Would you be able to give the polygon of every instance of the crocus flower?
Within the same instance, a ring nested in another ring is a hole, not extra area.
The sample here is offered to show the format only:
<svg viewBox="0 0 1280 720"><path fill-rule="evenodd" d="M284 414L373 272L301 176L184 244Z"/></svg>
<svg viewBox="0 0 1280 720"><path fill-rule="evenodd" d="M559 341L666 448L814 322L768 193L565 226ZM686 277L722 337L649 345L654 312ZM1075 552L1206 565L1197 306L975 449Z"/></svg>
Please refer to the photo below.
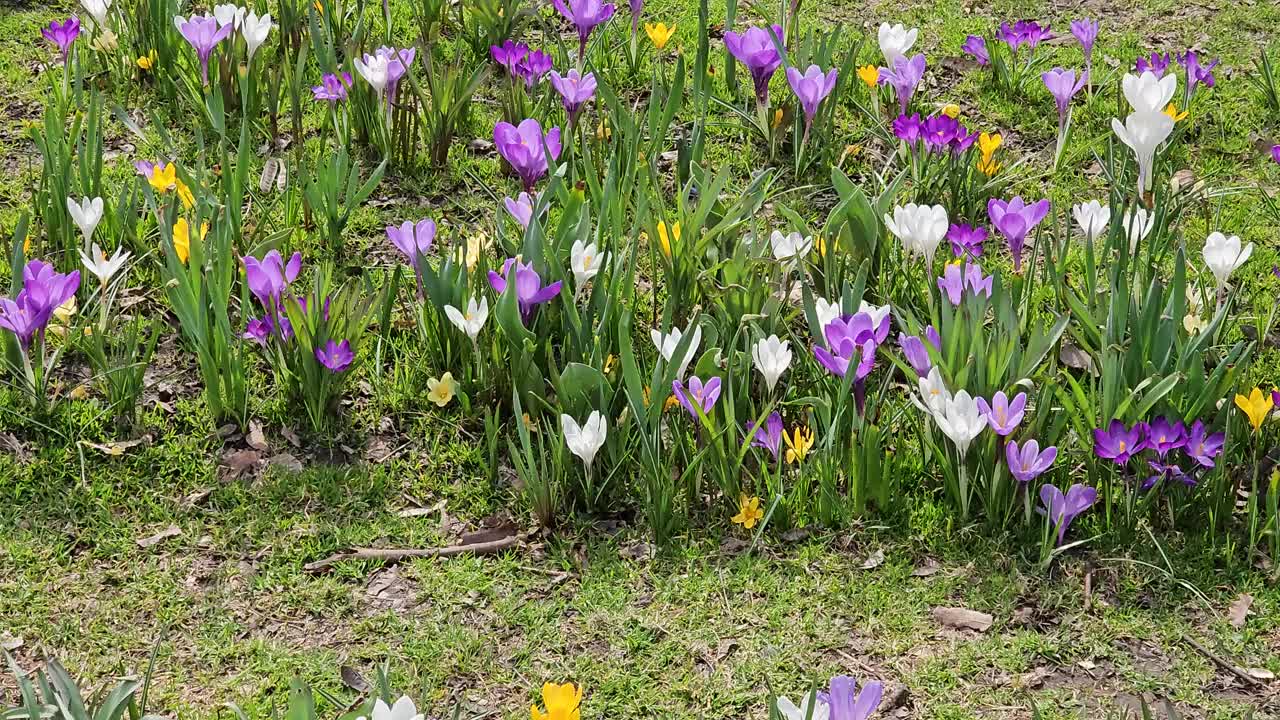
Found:
<svg viewBox="0 0 1280 720"><path fill-rule="evenodd" d="M314 100L334 103L347 99L348 91L352 85L352 78L350 74L344 72L339 75L331 73L323 75L321 84L312 88Z"/></svg>
<svg viewBox="0 0 1280 720"><path fill-rule="evenodd" d="M1112 128L1119 139L1134 152L1139 169L1138 178L1139 190L1144 191L1151 191L1154 160L1158 148L1171 134L1176 121L1164 112L1134 112L1128 116L1123 125L1118 119L1112 118Z"/></svg>
<svg viewBox="0 0 1280 720"><path fill-rule="evenodd" d="M1122 466L1126 464L1130 458L1145 449L1145 443L1144 439L1146 426L1142 423L1137 423L1131 428L1127 428L1119 419L1113 420L1106 429L1098 428L1093 430L1095 455L1103 459L1109 459Z"/></svg>
<svg viewBox="0 0 1280 720"><path fill-rule="evenodd" d="M598 411L593 410L583 424L579 425L573 417L567 414L562 414L560 419L566 444L571 451L582 460L585 466L590 467L597 453L603 445L607 436L607 423L605 417Z"/></svg>
<svg viewBox="0 0 1280 720"><path fill-rule="evenodd" d="M1220 293L1226 287L1229 276L1245 262L1251 255L1254 249L1254 243L1242 247L1240 237L1234 235L1229 237L1220 232L1215 231L1207 237L1203 251L1203 255L1206 265L1214 275L1217 280Z"/></svg>
<svg viewBox="0 0 1280 720"><path fill-rule="evenodd" d="M269 310L274 309L285 289L296 279L301 269L302 258L300 252L295 252L286 265L278 250L271 250L260 260L251 256L245 256L242 260L245 267L246 281L250 290L263 306Z"/></svg>
<svg viewBox="0 0 1280 720"><path fill-rule="evenodd" d="M857 73L859 78L869 89L873 89L877 87L879 83L879 68L873 65L866 65L858 68Z"/></svg>
<svg viewBox="0 0 1280 720"><path fill-rule="evenodd" d="M788 368L792 359L792 354L789 348L789 342L780 340L776 335L772 335L767 338L760 340L753 345L751 353L754 365L763 377L768 388L772 392L781 376Z"/></svg>
<svg viewBox="0 0 1280 720"><path fill-rule="evenodd" d="M1275 163L1280 164L1280 144L1272 145L1271 152L1271 157Z"/></svg>
<svg viewBox="0 0 1280 720"><path fill-rule="evenodd" d="M1177 77L1173 75L1162 78L1148 71L1138 75L1126 74L1122 79L1122 92L1135 113L1143 114L1162 113L1164 109L1172 100L1177 88Z"/></svg>
<svg viewBox="0 0 1280 720"><path fill-rule="evenodd" d="M880 70L880 82L891 86L894 90L899 103L901 112L905 113L918 86L923 78L926 67L926 60L924 54L917 54L911 58L899 57L895 59L891 65Z"/></svg>
<svg viewBox="0 0 1280 720"><path fill-rule="evenodd" d="M934 414L934 420L938 427L953 443L962 459L967 455L967 451L972 442L988 424L987 416L982 413L977 404L967 391L961 390L944 402L941 411Z"/></svg>
<svg viewBox="0 0 1280 720"><path fill-rule="evenodd" d="M1008 201L991 198L988 203L988 213L992 224L1007 240L1013 257L1015 273L1022 273L1023 252L1026 236L1042 221L1049 211L1051 202L1046 198L1034 203L1028 204L1018 195Z"/></svg>
<svg viewBox="0 0 1280 720"><path fill-rule="evenodd" d="M812 348L816 359L831 373L843 378L847 373L856 353L859 357L859 361L855 374L855 380L861 380L869 374L874 366L874 355L877 343L875 338L876 330L874 322L869 314L860 312L854 315L836 319L823 328L826 345L814 344Z"/></svg>
<svg viewBox="0 0 1280 720"><path fill-rule="evenodd" d="M577 720L580 716L580 706L582 695L582 689L570 683L559 685L548 683L543 685L541 692L546 713L540 712L536 706L531 708L531 720Z"/></svg>
<svg viewBox="0 0 1280 720"><path fill-rule="evenodd" d="M1180 420L1172 421L1165 417L1161 416L1152 421L1146 428L1146 438L1145 447L1154 451L1162 458L1170 451L1182 448L1186 441L1186 427Z"/></svg>
<svg viewBox="0 0 1280 720"><path fill-rule="evenodd" d="M1144 73L1150 72L1158 78L1162 76L1174 60L1170 54L1162 54L1154 52L1147 56L1142 56L1138 57L1135 63L1135 72Z"/></svg>
<svg viewBox="0 0 1280 720"><path fill-rule="evenodd" d="M427 382L428 393L427 399L443 409L454 398L458 390L458 384L450 372L445 372L440 378L430 377Z"/></svg>
<svg viewBox="0 0 1280 720"><path fill-rule="evenodd" d="M583 59L590 34L595 27L609 20L615 12L615 6L611 3L603 3L599 0L566 0L553 0L554 5L561 15L575 26L580 42L579 62Z"/></svg>
<svg viewBox="0 0 1280 720"><path fill-rule="evenodd" d="M926 377L932 368L932 363L927 349L924 342L918 336L910 336L900 332L898 341L904 355L908 362L919 377Z"/></svg>
<svg viewBox="0 0 1280 720"><path fill-rule="evenodd" d="M1136 253L1138 244L1149 236L1155 226L1155 216L1144 208L1136 207L1127 212L1122 219L1123 226L1130 242L1130 254Z"/></svg>
<svg viewBox="0 0 1280 720"><path fill-rule="evenodd" d="M246 44L248 61L252 62L253 57L257 50L266 40L273 26L270 13L259 16L254 12L249 12L245 17L240 28Z"/></svg>
<svg viewBox="0 0 1280 720"><path fill-rule="evenodd" d="M827 697L825 693L809 693L802 697L802 703L797 707L792 701L785 697L778 697L775 702L775 708L783 720L830 720L830 708L825 698Z"/></svg>
<svg viewBox="0 0 1280 720"><path fill-rule="evenodd" d="M708 415L711 411L719 398L721 390L721 380L718 376L710 378L705 384L698 377L694 376L689 378L687 386L679 379L674 380L672 386L674 394L680 403L695 420L699 417L699 412L704 415Z"/></svg>
<svg viewBox="0 0 1280 720"><path fill-rule="evenodd" d="M551 56L541 50L531 50L528 56L518 62L515 70L516 74L524 79L527 88L533 88L551 71L553 64ZM587 74L591 79L594 90L594 76Z"/></svg>
<svg viewBox="0 0 1280 720"><path fill-rule="evenodd" d="M827 700L830 707L830 720L867 720L875 711L880 703L884 686L879 682L866 683L860 692L856 692L857 684L853 678L844 675L831 678Z"/></svg>
<svg viewBox="0 0 1280 720"><path fill-rule="evenodd" d="M1263 393L1259 388L1254 387L1249 396L1238 394L1233 398L1236 405L1247 417L1255 433L1259 431L1261 425L1273 409L1275 401L1272 395Z"/></svg>
<svg viewBox="0 0 1280 720"><path fill-rule="evenodd" d="M340 344L330 339L323 347L316 348L315 355L320 364L334 374L342 372L350 366L354 358L349 341L344 339Z"/></svg>
<svg viewBox="0 0 1280 720"><path fill-rule="evenodd" d="M770 244L775 259L781 261L802 257L811 251L814 238L802 235L798 232L785 234L775 229L770 236Z"/></svg>
<svg viewBox="0 0 1280 720"><path fill-rule="evenodd" d="M638 37L639 25L644 3L644 0L629 0L629 6L631 17L631 34L633 41Z"/></svg>
<svg viewBox="0 0 1280 720"><path fill-rule="evenodd" d="M1040 26L1036 21L1018 21L1011 26L1008 22L1002 23L996 34L997 38L1005 42L1012 52L1016 53L1019 48L1024 45L1033 50L1039 43L1053 37L1048 26Z"/></svg>
<svg viewBox="0 0 1280 720"><path fill-rule="evenodd" d="M890 304L876 306L862 299L859 304L858 313L869 315L874 342L878 345L882 343L887 339L890 326L890 316L892 308Z"/></svg>
<svg viewBox="0 0 1280 720"><path fill-rule="evenodd" d="M578 114L587 101L593 97L597 87L596 80L593 73L581 74L575 69L571 69L563 76L554 70L550 71L550 78L551 84L561 97L562 103L568 116L570 124L574 122Z"/></svg>
<svg viewBox="0 0 1280 720"><path fill-rule="evenodd" d="M27 263L22 272L22 288L15 299L0 298L0 327L14 332L23 348L28 348L36 334L41 335L58 308L74 297L79 287L81 277L79 271L63 274L59 273L48 263L33 259Z"/></svg>
<svg viewBox="0 0 1280 720"><path fill-rule="evenodd" d="M234 4L227 3L214 5L212 13L220 26L226 26L230 25L234 29L239 27L245 17L246 9Z"/></svg>
<svg viewBox="0 0 1280 720"><path fill-rule="evenodd" d="M88 246L97 227L102 218L104 210L103 200L100 196L92 199L85 197L78 203L69 196L66 200L66 207L73 221L80 230L84 239L86 247Z"/></svg>
<svg viewBox="0 0 1280 720"><path fill-rule="evenodd" d="M408 71L416 56L416 48L398 49L386 46L381 46L375 51L377 56L386 60L386 100L389 107L397 95L397 87L399 82Z"/></svg>
<svg viewBox="0 0 1280 720"><path fill-rule="evenodd" d="M532 196L527 192L523 192L515 199L508 197L504 199L504 206L508 212L522 228L527 228L532 220L534 209L540 198L536 195Z"/></svg>
<svg viewBox="0 0 1280 720"><path fill-rule="evenodd" d="M698 347L701 337L701 326L696 323L696 319L692 319L689 326L683 332L678 328L673 328L669 334L663 334L656 329L651 329L650 334L654 345L667 363L673 362L673 356L684 337L692 329L692 334L685 354L678 362L676 378L682 378Z"/></svg>
<svg viewBox="0 0 1280 720"><path fill-rule="evenodd" d="M1178 61L1184 68L1186 72L1186 82L1184 98L1184 105L1189 108L1196 89L1200 84L1212 88L1215 84L1215 77L1213 73L1220 61L1215 59L1207 64L1201 64L1198 54L1193 50L1189 50L1184 54L1178 57Z"/></svg>
<svg viewBox="0 0 1280 720"><path fill-rule="evenodd" d="M529 47L523 44L517 44L508 38L502 45L494 45L490 47L491 56L495 62L504 67L510 75L515 76L518 63L528 55Z"/></svg>
<svg viewBox="0 0 1280 720"><path fill-rule="evenodd" d="M965 275L964 279L965 287L974 295L984 295L988 298L992 296L994 275L984 275L980 266L975 263L967 263L965 269Z"/></svg>
<svg viewBox="0 0 1280 720"><path fill-rule="evenodd" d="M959 263L948 263L945 267L943 275L937 279L937 284L952 305L957 306L961 303L963 295L963 270Z"/></svg>
<svg viewBox="0 0 1280 720"><path fill-rule="evenodd" d="M676 25L667 26L665 23L660 22L655 24L651 23L645 23L644 30L657 51L662 51L676 32Z"/></svg>
<svg viewBox="0 0 1280 720"><path fill-rule="evenodd" d="M575 277L575 286L579 291L584 287L585 283L597 275L608 260L608 253L602 253L595 243L585 243L580 239L576 239L571 248L570 259L571 269Z"/></svg>
<svg viewBox="0 0 1280 720"><path fill-rule="evenodd" d="M269 316L262 318L249 320L241 337L247 340L251 340L257 343L261 346L265 347L273 331L273 324Z"/></svg>
<svg viewBox="0 0 1280 720"><path fill-rule="evenodd" d="M1179 464L1153 460L1148 460L1148 466L1153 470L1155 474L1146 478L1140 486L1141 490L1149 490L1160 482L1165 481L1171 482L1176 480L1193 487L1196 483L1194 476L1188 474Z"/></svg>
<svg viewBox="0 0 1280 720"><path fill-rule="evenodd" d="M976 259L982 255L982 246L988 235L988 231L982 227L976 227L965 224L951 224L945 237L950 241L954 255L958 258L972 257Z"/></svg>
<svg viewBox="0 0 1280 720"><path fill-rule="evenodd" d="M1003 391L999 391L994 394L990 403L981 397L976 398L976 403L980 410L987 419L990 426L995 433L1002 436L1007 436L1013 433L1024 417L1027 397L1025 392L1018 394L1011 402Z"/></svg>
<svg viewBox="0 0 1280 720"><path fill-rule="evenodd" d="M932 367L928 374L920 377L918 383L920 398L919 407L925 410L932 416L936 417L945 413L947 404L953 397L943 381L939 367Z"/></svg>
<svg viewBox="0 0 1280 720"><path fill-rule="evenodd" d="M81 5L99 27L105 27L107 23L107 14L111 4L111 0L80 0Z"/></svg>
<svg viewBox="0 0 1280 720"><path fill-rule="evenodd" d="M905 56L915 44L918 36L919 30L915 28L908 29L902 24L891 25L884 21L878 28L878 44L887 66L892 67L896 60Z"/></svg>
<svg viewBox="0 0 1280 720"><path fill-rule="evenodd" d="M761 506L761 499L757 496L749 496L745 493L740 493L738 504L738 513L731 518L732 523L740 525L747 530L751 529L764 517L764 510Z"/></svg>
<svg viewBox="0 0 1280 720"><path fill-rule="evenodd" d="M1099 22L1088 19L1074 20L1070 24L1071 33L1080 44L1084 54L1086 74L1091 68L1092 54L1100 26Z"/></svg>
<svg viewBox="0 0 1280 720"><path fill-rule="evenodd" d="M972 56L979 65L984 66L990 64L990 55L985 40L982 36L974 35L969 35L961 48L962 51Z"/></svg>
<svg viewBox="0 0 1280 720"><path fill-rule="evenodd" d="M921 120L920 115L916 113L909 116L904 114L895 119L892 123L892 129L895 136L910 146L915 144L922 139L924 132L924 124Z"/></svg>
<svg viewBox="0 0 1280 720"><path fill-rule="evenodd" d="M175 26L196 52L201 66L202 78L204 85L208 86L208 62L214 48L234 31L234 24L220 25L214 17L207 14L203 16L192 16L189 20L180 16L174 18Z"/></svg>
<svg viewBox="0 0 1280 720"><path fill-rule="evenodd" d="M767 28L751 27L741 34L731 31L724 32L724 42L730 53L746 67L752 76L757 102L761 108L768 106L768 87L770 79L781 63L782 59L775 44L775 38L779 45L784 44L784 35L781 26L775 24Z"/></svg>
<svg viewBox="0 0 1280 720"><path fill-rule="evenodd" d="M903 243L904 248L911 254L918 254L925 258L927 266L931 266L936 249L946 235L949 228L949 224L946 210L940 205L929 206L910 203L905 206L894 206L893 216L886 214L883 219L888 230Z"/></svg>
<svg viewBox="0 0 1280 720"><path fill-rule="evenodd" d="M534 184L548 172L548 154L552 160L558 159L562 149L560 128L554 127L544 135L538 121L534 119L525 119L517 127L505 122L500 122L495 126L494 135L495 144L499 152L521 178L526 192L532 191Z"/></svg>
<svg viewBox="0 0 1280 720"><path fill-rule="evenodd" d="M775 411L768 416L763 426L755 428L755 423L747 422L745 427L747 435L752 438L751 447L761 448L769 451L775 460L777 461L781 447L781 439L783 428L783 422L780 414Z"/></svg>
<svg viewBox="0 0 1280 720"><path fill-rule="evenodd" d="M515 258L509 258L504 262L502 275L490 269L488 276L490 284L494 291L501 294L513 283L522 318L526 323L536 306L550 301L560 294L562 281L556 281L544 286L541 277L530 265L526 265Z"/></svg>
<svg viewBox="0 0 1280 720"><path fill-rule="evenodd" d="M474 296L468 300L465 313L452 305L446 305L444 309L446 316L456 327L470 338L474 343L488 316L489 308L487 298L481 297L478 302Z"/></svg>
<svg viewBox="0 0 1280 720"><path fill-rule="evenodd" d="M119 246L110 258L95 242L90 249L90 253L86 253L84 249L79 250L82 263L88 271L99 279L100 285L104 287L108 285L111 279L127 262L131 254Z"/></svg>
<svg viewBox="0 0 1280 720"><path fill-rule="evenodd" d="M1010 441L1006 448L1006 461L1012 475L1018 482L1026 483L1048 470L1056 458L1058 452L1056 447L1050 446L1041 451L1038 442L1034 439L1029 439L1020 448L1016 441Z"/></svg>
<svg viewBox="0 0 1280 720"><path fill-rule="evenodd" d="M41 35L58 47L61 59L65 66L68 59L70 48L80 33L81 25L78 16L73 15L61 23L52 20L48 27L41 30Z"/></svg>
<svg viewBox="0 0 1280 720"><path fill-rule="evenodd" d="M833 68L824 74L818 65L810 65L803 75L798 68L790 67L786 69L787 81L800 103L806 120L806 133L812 124L819 105L835 89L837 78L837 69Z"/></svg>
<svg viewBox="0 0 1280 720"><path fill-rule="evenodd" d="M389 70L390 58L384 55L366 53L360 58L353 59L353 64L358 72L373 89L377 95L381 96L387 89L389 82Z"/></svg>
<svg viewBox="0 0 1280 720"><path fill-rule="evenodd" d="M1096 200L1092 200L1086 203L1080 203L1073 206L1073 216L1077 224L1084 233L1087 241L1092 243L1105 231L1110 219L1110 209Z"/></svg>
<svg viewBox="0 0 1280 720"><path fill-rule="evenodd" d="M814 297L815 315L817 322L819 328L824 328L842 314L841 304L838 299L833 303L821 297Z"/></svg>
<svg viewBox="0 0 1280 720"><path fill-rule="evenodd" d="M436 223L430 219L424 219L414 223L408 220L400 226L386 226L386 234L391 242L408 260L411 265L417 266L419 256L425 256L431 249L437 230Z"/></svg>
<svg viewBox="0 0 1280 720"><path fill-rule="evenodd" d="M1042 80L1055 101L1059 115L1060 128L1065 125L1071 100L1088 82L1088 73L1086 72L1077 77L1074 70L1064 70L1060 68L1055 68L1042 74Z"/></svg>
<svg viewBox="0 0 1280 720"><path fill-rule="evenodd" d="M921 136L930 151L940 152L946 150L950 150L956 153L964 152L978 137L970 133L956 118L946 114L937 114L929 117L923 124L921 131Z"/></svg>
<svg viewBox="0 0 1280 720"><path fill-rule="evenodd" d="M1198 420L1190 427L1183 449L1186 454L1204 468L1215 468L1215 459L1222 449L1225 441L1225 434L1220 432L1209 434L1206 427L1202 421Z"/></svg>
<svg viewBox="0 0 1280 720"><path fill-rule="evenodd" d="M1098 496L1096 489L1079 484L1072 485L1065 495L1054 486L1045 483L1040 490L1040 496L1043 506L1043 511L1057 530L1057 544L1061 545L1068 527L1072 521L1095 503Z"/></svg>

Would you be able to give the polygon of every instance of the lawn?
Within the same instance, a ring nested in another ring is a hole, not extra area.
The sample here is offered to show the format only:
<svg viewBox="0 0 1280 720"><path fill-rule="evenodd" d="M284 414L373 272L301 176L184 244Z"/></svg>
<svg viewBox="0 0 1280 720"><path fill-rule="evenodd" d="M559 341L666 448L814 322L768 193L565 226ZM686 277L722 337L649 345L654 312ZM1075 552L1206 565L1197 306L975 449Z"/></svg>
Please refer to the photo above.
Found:
<svg viewBox="0 0 1280 720"><path fill-rule="evenodd" d="M1142 523L1131 533L1104 533L1092 518L1074 532L1086 542L1045 565L1028 533L959 518L937 483L922 482L923 468L899 479L906 498L891 513L756 535L718 511L701 513L664 548L656 544L638 499L599 513L576 512L541 530L506 459L490 478L481 396L441 408L426 401L428 381L449 368L429 366L409 316L396 318L344 396L340 426L312 434L300 409L275 390L265 363L249 363L249 423L212 424L195 361L161 290L164 254L140 257L121 312L162 318L166 326L147 374L135 426L123 433L95 396L69 400L47 417L29 413L16 387L0 387L0 640L24 671L56 656L93 691L153 668L147 710L168 717L227 717L230 702L255 719L281 711L293 677L323 692L321 716L336 717L366 695L379 667L431 717L524 718L543 683L573 681L584 688L583 718L767 718L770 693L798 697L837 673L886 683L879 718L1102 718L1166 700L1185 718L1280 718L1280 593L1271 559L1241 550L1241 536ZM1280 25L1280 5L1269 3L935 1L859 4L839 0L802 6L803 24L867 35L858 64L878 61L874 30L882 20L915 26L930 64L918 105L929 112L954 102L970 126L1002 131L1017 192L1065 206L1107 193L1100 163L1120 104L1118 79L1141 53L1195 49L1220 60L1215 88L1197 97L1172 161L1184 186L1197 181L1216 190L1181 221L1195 258L1209 231L1227 227L1257 248L1236 276L1232 343L1273 312L1280 289L1280 222L1260 205L1255 187L1274 195L1280 168L1268 155L1280 127L1246 77ZM491 77L482 84L445 168L392 172L350 217L341 254L278 199L253 210L245 234L281 233L308 256L334 259L341 273L388 272L401 262L382 228L429 214L451 239L495 234L495 209L516 184L501 174L491 140L503 89ZM0 15L0 235L10 239L38 195L42 160L27 131L39 123L57 68L38 30L75 7L9 0ZM1042 50L1052 63L1079 64L1068 21L1088 14L1103 23L1094 63L1099 95L1075 108L1073 143L1052 173L1057 117L1043 86L1021 96L998 89L959 49L970 33L990 33L1002 20L1037 18L1058 33ZM133 162L173 143L182 157L194 158L201 126L160 113L155 87L112 87L107 95L137 130L109 112L104 125L104 175L113 195L134 181ZM746 187L763 162L760 146L727 111L708 130L705 164L729 171L734 192ZM307 566L351 547L433 548L514 535L516 542L498 553L391 561L348 559L319 570ZM847 108L835 117L845 173L861 182L894 151ZM675 45L693 62L698 3L651 0L645 17L676 23ZM808 173L785 203L800 216L817 220L833 205L826 173ZM1280 353L1272 336L1245 368L1239 387L1278 382ZM724 91L723 2L710 4L714 88ZM391 0L389 37L413 38L416 1ZM304 137L280 141L319 148L324 111L308 106ZM648 99L651 77L644 71L619 84L628 103ZM65 389L90 381L86 364L72 361L57 382ZM0 680L4 707L19 703L12 678ZM907 458L918 446L904 440L885 454ZM957 608L987 614L959 628ZM1079 462L1059 472L1068 483L1086 472ZM253 160L253 185L266 159L263 146ZM744 5L739 25L765 16ZM462 39L446 37L445 48L461 53ZM613 32L629 21L621 6Z"/></svg>

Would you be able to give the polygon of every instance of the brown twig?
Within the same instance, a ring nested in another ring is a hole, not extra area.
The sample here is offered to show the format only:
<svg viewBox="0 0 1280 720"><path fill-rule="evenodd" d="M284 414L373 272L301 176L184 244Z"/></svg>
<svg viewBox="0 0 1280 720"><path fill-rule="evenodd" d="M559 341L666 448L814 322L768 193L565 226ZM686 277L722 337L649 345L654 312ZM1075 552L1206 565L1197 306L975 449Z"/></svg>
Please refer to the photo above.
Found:
<svg viewBox="0 0 1280 720"><path fill-rule="evenodd" d="M1182 639L1191 647L1218 666L1230 672L1254 687L1259 687L1262 683L1258 680L1250 675L1244 670L1234 665L1223 658L1215 654L1201 644L1184 634Z"/></svg>
<svg viewBox="0 0 1280 720"><path fill-rule="evenodd" d="M434 548L356 548L340 552L321 560L306 564L303 569L312 573L325 572L338 562L355 559L363 559L380 560L391 563L414 557L448 557L468 554L475 555L489 554L512 548L518 544L519 538L514 535L489 541Z"/></svg>

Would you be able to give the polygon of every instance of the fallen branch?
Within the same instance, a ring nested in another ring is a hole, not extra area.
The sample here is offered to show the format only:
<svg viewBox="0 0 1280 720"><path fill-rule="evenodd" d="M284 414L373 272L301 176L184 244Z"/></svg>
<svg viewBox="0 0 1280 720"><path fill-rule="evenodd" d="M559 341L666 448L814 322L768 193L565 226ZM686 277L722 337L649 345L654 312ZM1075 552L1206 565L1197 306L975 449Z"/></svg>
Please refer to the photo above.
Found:
<svg viewBox="0 0 1280 720"><path fill-rule="evenodd" d="M512 535L494 540L434 548L356 548L340 552L318 561L306 564L304 570L311 573L325 572L337 563L347 560L381 560L390 564L410 558L423 557L447 557L470 554L475 555L491 554L517 546L519 540L518 536Z"/></svg>
<svg viewBox="0 0 1280 720"><path fill-rule="evenodd" d="M1190 646L1215 664L1237 676L1248 684L1253 687L1259 687L1262 683L1247 672L1215 654L1201 644L1184 634L1182 639Z"/></svg>

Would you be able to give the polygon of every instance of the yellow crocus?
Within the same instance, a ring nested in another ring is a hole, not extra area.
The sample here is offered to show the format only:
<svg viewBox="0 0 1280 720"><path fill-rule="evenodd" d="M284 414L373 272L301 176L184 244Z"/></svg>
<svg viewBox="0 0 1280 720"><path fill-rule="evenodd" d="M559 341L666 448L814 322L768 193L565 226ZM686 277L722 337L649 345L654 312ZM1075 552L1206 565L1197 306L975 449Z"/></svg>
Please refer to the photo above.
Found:
<svg viewBox="0 0 1280 720"><path fill-rule="evenodd" d="M23 242L23 254L25 257L29 257L31 253L32 244L31 237L26 237Z"/></svg>
<svg viewBox="0 0 1280 720"><path fill-rule="evenodd" d="M172 229L173 246L175 254L183 265L187 264L190 253L190 230L188 221L184 218L179 218ZM200 240L203 242L209 230L209 222L202 222L200 230Z"/></svg>
<svg viewBox="0 0 1280 720"><path fill-rule="evenodd" d="M1262 424L1274 407L1274 399L1270 393L1263 393L1260 388L1254 387L1249 397L1238 393L1235 397L1235 404L1244 412L1255 432L1259 431Z"/></svg>
<svg viewBox="0 0 1280 720"><path fill-rule="evenodd" d="M559 684L547 683L542 686L542 696L545 712L540 711L536 704L531 707L531 720L580 720L580 707L582 696L582 689L572 683Z"/></svg>
<svg viewBox="0 0 1280 720"><path fill-rule="evenodd" d="M814 443L814 432L810 429L797 426L792 433L783 432L782 436L787 448L786 461L791 464L802 462L807 456Z"/></svg>
<svg viewBox="0 0 1280 720"><path fill-rule="evenodd" d="M598 124L596 131L596 139L601 142L610 140L612 136L612 130L608 123L607 118Z"/></svg>
<svg viewBox="0 0 1280 720"><path fill-rule="evenodd" d="M439 378L430 378L427 384L429 392L428 399L439 407L444 407L455 397L457 390L457 384L450 372L446 372Z"/></svg>
<svg viewBox="0 0 1280 720"><path fill-rule="evenodd" d="M175 190L184 207L189 210L194 207L195 201L194 196L190 189L184 182L179 179L175 179Z"/></svg>
<svg viewBox="0 0 1280 720"><path fill-rule="evenodd" d="M977 164L977 169L988 177L993 176L1001 169L1002 165L989 158L980 158Z"/></svg>
<svg viewBox="0 0 1280 720"><path fill-rule="evenodd" d="M779 108L775 111L772 123L772 128L776 129L781 126L784 118L784 114L783 109Z"/></svg>
<svg viewBox="0 0 1280 720"><path fill-rule="evenodd" d="M763 510L760 506L761 502L760 498L755 496L749 497L743 492L739 499L739 513L731 518L732 522L740 525L745 529L750 530L762 519L764 514Z"/></svg>
<svg viewBox="0 0 1280 720"><path fill-rule="evenodd" d="M1180 111L1175 103L1170 102L1165 109L1164 113L1177 123L1188 117L1188 111Z"/></svg>
<svg viewBox="0 0 1280 720"><path fill-rule="evenodd" d="M177 182L176 169L176 165L172 163L165 164L157 164L153 169L148 179L149 183L155 191L162 194L175 187Z"/></svg>
<svg viewBox="0 0 1280 720"><path fill-rule="evenodd" d="M875 88L879 80L879 69L873 65L865 65L857 69L857 75L864 83L869 88Z"/></svg>
<svg viewBox="0 0 1280 720"><path fill-rule="evenodd" d="M675 33L676 29L675 25L668 26L664 23L645 23L644 27L647 35L657 50L663 50Z"/></svg>
<svg viewBox="0 0 1280 720"><path fill-rule="evenodd" d="M989 158L1003 145L1003 139L1001 133L991 133L983 132L979 134L978 145L981 155L985 158Z"/></svg>
<svg viewBox="0 0 1280 720"><path fill-rule="evenodd" d="M960 114L961 110L957 104L951 103L943 106L941 113L953 119L957 118Z"/></svg>
<svg viewBox="0 0 1280 720"><path fill-rule="evenodd" d="M681 236L681 227L678 221L672 224L670 235L669 236L667 226L664 221L659 221L657 228L661 249L664 255L669 258L672 257L672 240L679 244Z"/></svg>
<svg viewBox="0 0 1280 720"><path fill-rule="evenodd" d="M818 235L814 237L813 250L821 257L825 257L827 253L827 241L824 235Z"/></svg>
<svg viewBox="0 0 1280 720"><path fill-rule="evenodd" d="M145 71L149 71L153 70L158 62L158 56L157 51L153 49L148 53L137 58L136 63L139 68Z"/></svg>

